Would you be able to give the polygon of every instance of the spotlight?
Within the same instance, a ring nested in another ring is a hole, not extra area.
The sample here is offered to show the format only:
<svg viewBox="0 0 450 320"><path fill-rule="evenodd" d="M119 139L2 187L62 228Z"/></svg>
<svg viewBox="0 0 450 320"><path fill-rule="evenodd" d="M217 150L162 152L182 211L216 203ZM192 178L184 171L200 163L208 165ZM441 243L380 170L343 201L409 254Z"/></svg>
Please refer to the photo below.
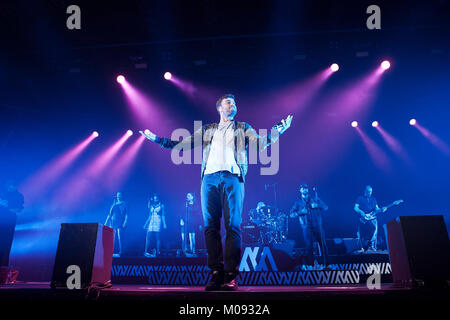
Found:
<svg viewBox="0 0 450 320"><path fill-rule="evenodd" d="M389 69L390 67L390 62L388 60L384 60L381 64L381 68L385 70Z"/></svg>
<svg viewBox="0 0 450 320"><path fill-rule="evenodd" d="M415 126L417 122L416 119L415 120L414 118L410 120L409 123L409 124L413 126L414 124Z"/></svg>
<svg viewBox="0 0 450 320"><path fill-rule="evenodd" d="M93 131L92 134L94 137L98 137L99 135L100 134L96 131Z"/></svg>
<svg viewBox="0 0 450 320"><path fill-rule="evenodd" d="M165 72L164 77L166 80L170 80L172 78L172 74L169 72Z"/></svg>
<svg viewBox="0 0 450 320"><path fill-rule="evenodd" d="M118 83L123 84L125 81L125 77L122 75L118 75L116 79Z"/></svg>
<svg viewBox="0 0 450 320"><path fill-rule="evenodd" d="M127 133L128 137L129 136L133 135L133 131L132 130L128 130Z"/></svg>
<svg viewBox="0 0 450 320"><path fill-rule="evenodd" d="M377 127L379 125L378 121L373 121L372 123L372 127Z"/></svg>
<svg viewBox="0 0 450 320"><path fill-rule="evenodd" d="M150 130L148 129L147 129L143 132L147 135L151 134L150 133Z"/></svg>
<svg viewBox="0 0 450 320"><path fill-rule="evenodd" d="M331 71L335 72L339 70L339 65L337 63L333 63L330 67Z"/></svg>
<svg viewBox="0 0 450 320"><path fill-rule="evenodd" d="M351 126L355 128L356 127L358 126L358 122L357 121L353 121L351 124Z"/></svg>

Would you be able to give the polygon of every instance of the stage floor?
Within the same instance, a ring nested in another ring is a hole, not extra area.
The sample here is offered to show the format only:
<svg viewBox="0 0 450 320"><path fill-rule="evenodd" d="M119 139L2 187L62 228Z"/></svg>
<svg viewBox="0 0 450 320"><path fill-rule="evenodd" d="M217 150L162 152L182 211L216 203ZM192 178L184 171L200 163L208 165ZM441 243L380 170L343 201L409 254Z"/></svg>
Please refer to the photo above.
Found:
<svg viewBox="0 0 450 320"><path fill-rule="evenodd" d="M129 300L162 301L214 301L218 302L229 301L287 301L316 300L449 300L450 292L448 288L443 289L413 288L401 287L391 284L382 284L380 289L369 290L365 285L331 286L252 286L240 287L239 291L231 292L220 291L206 292L202 286L163 286L118 284L111 287L93 291L83 290L51 289L48 282L30 282L28 283L20 283L0 285L0 300L88 300L111 301Z"/></svg>

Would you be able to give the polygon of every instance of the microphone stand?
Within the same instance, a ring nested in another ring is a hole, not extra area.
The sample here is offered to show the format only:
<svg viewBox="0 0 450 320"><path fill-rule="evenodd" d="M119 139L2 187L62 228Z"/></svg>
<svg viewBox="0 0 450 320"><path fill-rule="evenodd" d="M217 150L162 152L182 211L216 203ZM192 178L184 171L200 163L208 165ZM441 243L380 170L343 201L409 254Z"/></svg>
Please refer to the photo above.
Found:
<svg viewBox="0 0 450 320"><path fill-rule="evenodd" d="M184 239L183 244L184 248L183 249L183 253L186 257L187 249L187 235L188 237L187 230L187 226L188 220L187 222L188 216L188 202L186 199L185 204L185 216L183 228Z"/></svg>
<svg viewBox="0 0 450 320"><path fill-rule="evenodd" d="M274 201L275 215L278 216L278 212L277 199L276 187L277 183L272 183L274 184L265 184L265 189L267 192L267 188L273 187L271 188L273 188L274 196Z"/></svg>

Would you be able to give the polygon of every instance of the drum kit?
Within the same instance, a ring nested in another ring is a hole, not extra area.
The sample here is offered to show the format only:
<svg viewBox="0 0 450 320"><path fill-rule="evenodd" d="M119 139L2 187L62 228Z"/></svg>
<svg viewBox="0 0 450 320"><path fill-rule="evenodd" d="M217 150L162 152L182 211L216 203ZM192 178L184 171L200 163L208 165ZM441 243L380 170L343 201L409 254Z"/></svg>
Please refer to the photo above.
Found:
<svg viewBox="0 0 450 320"><path fill-rule="evenodd" d="M275 207L269 206L265 206L261 208L249 210L249 221L246 225L242 226L243 232L243 241L248 244L261 244L268 245L286 242L288 233L288 216L278 211Z"/></svg>

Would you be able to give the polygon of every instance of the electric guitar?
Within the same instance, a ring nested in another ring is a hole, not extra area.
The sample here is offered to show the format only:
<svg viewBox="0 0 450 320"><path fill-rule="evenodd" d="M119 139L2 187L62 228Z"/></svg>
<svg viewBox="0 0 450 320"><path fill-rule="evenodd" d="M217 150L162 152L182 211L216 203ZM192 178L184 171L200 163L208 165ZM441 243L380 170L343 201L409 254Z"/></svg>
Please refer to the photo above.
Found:
<svg viewBox="0 0 450 320"><path fill-rule="evenodd" d="M378 213L382 212L384 207L385 208L386 208L386 210L393 206L396 206L404 202L403 200L397 200L386 206L378 209L373 210L362 217L360 217L360 222L364 224L377 218Z"/></svg>

